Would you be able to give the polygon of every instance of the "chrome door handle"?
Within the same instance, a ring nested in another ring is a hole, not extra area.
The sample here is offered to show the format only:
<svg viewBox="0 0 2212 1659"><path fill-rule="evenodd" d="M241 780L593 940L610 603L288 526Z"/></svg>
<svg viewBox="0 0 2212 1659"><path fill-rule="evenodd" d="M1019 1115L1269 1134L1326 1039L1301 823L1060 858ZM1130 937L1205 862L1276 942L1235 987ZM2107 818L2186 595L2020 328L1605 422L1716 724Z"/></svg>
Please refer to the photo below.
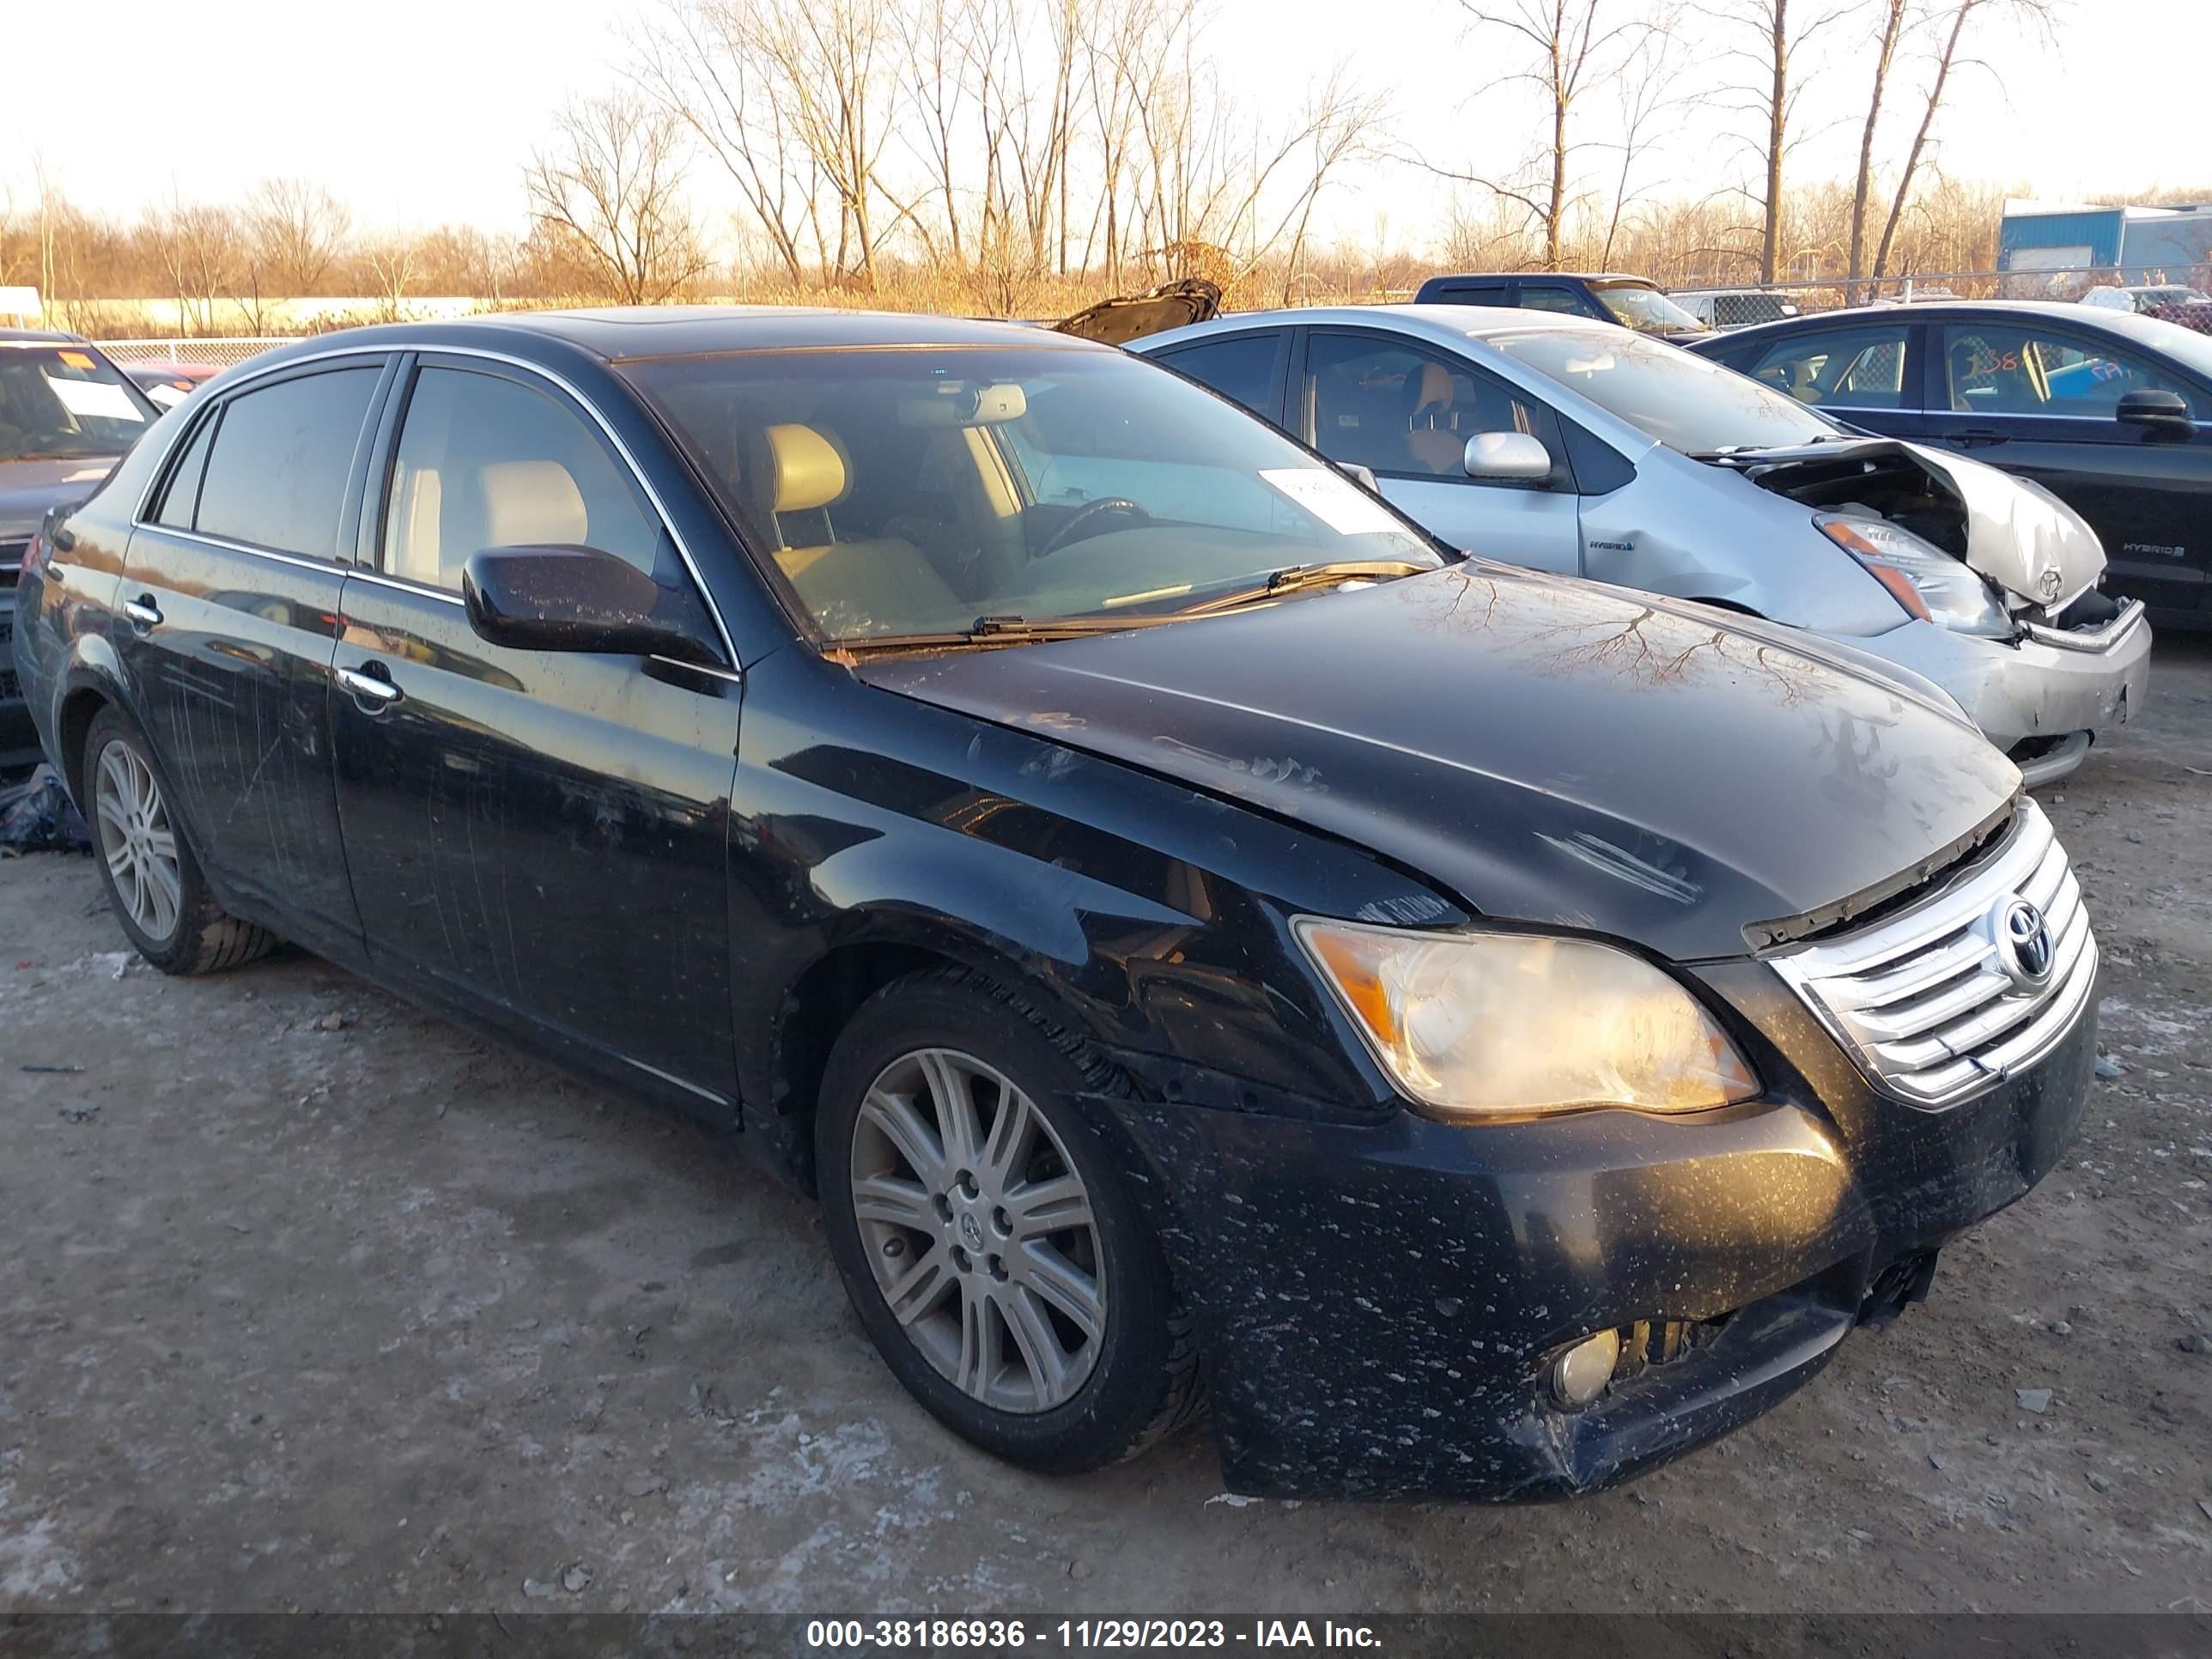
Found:
<svg viewBox="0 0 2212 1659"><path fill-rule="evenodd" d="M121 607L125 617L137 627L148 629L159 625L163 620L162 614L149 595L142 595L137 599L125 601Z"/></svg>
<svg viewBox="0 0 2212 1659"><path fill-rule="evenodd" d="M343 687L360 699L365 699L380 706L386 706L400 699L404 694L386 675L342 668L336 671L336 678Z"/></svg>

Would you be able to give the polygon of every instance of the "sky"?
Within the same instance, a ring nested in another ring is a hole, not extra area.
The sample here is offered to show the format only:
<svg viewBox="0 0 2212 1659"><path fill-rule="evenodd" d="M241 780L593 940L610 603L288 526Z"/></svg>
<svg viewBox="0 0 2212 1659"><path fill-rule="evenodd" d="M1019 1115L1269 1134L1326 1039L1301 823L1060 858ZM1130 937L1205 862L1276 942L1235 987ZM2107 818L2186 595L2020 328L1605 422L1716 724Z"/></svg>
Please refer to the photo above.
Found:
<svg viewBox="0 0 2212 1659"><path fill-rule="evenodd" d="M356 224L383 228L460 221L496 232L525 228L520 166L565 95L602 89L619 71L623 7L600 0L371 0L368 5L299 5L296 0L107 0L68 7L0 0L0 33L13 62L41 65L42 95L0 99L0 189L27 203L35 153L72 200L122 216L155 198L237 199L258 179L278 174L320 180L351 207ZM2013 27L1989 29L1942 123L1940 163L1948 174L2046 198L2212 185L2212 155L2203 144L2203 67L2212 46L2212 8L2177 7L2169 0L2070 0L2053 45ZM1215 0L1208 33L1222 76L1255 112L1295 106L1303 89L1341 61L1364 86L1388 94L1397 144L1447 165L1504 169L1534 149L1531 106L1494 84L1506 65L1495 36L1470 35L1453 0ZM1382 161L1365 166L1321 204L1321 235L1367 235L1386 217L1390 240L1414 245L1441 230L1443 186L1417 167ZM1803 144L1790 157L1794 180L1849 175L1867 70L1838 51L1808 89ZM1652 169L1661 193L1700 194L1743 171L1720 110L1686 118ZM1887 141L1901 148L1914 113L1903 108ZM88 77L68 100L52 95L72 72ZM1700 38L1707 63L1723 48Z"/></svg>

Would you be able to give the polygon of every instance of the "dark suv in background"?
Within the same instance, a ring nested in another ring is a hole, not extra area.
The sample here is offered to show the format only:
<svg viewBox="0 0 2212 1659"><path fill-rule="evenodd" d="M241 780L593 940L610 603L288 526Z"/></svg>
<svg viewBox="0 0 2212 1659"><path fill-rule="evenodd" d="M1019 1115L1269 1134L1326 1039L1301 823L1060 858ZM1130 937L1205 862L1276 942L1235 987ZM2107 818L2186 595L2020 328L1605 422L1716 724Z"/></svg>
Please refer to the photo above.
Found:
<svg viewBox="0 0 2212 1659"><path fill-rule="evenodd" d="M1440 275L1424 283L1414 298L1419 304L1459 304L1541 310L1589 318L1668 338L1700 337L1712 332L1706 323L1674 301L1650 279L1617 273L1522 272Z"/></svg>
<svg viewBox="0 0 2212 1659"><path fill-rule="evenodd" d="M40 758L37 739L9 659L16 581L26 546L49 507L73 503L88 495L156 416L156 409L98 349L75 335L0 328L0 775L30 766Z"/></svg>

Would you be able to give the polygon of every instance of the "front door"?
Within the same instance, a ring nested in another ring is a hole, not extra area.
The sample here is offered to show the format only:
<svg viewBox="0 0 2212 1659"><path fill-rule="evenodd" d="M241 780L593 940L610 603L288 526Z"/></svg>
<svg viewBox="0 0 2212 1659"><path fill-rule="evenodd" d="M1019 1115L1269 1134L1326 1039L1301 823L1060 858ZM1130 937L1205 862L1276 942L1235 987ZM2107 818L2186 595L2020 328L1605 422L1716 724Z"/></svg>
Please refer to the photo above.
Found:
<svg viewBox="0 0 2212 1659"><path fill-rule="evenodd" d="M735 1097L726 849L739 713L737 676L633 656L504 649L473 633L461 599L461 574L468 555L489 545L586 544L632 562L670 586L691 580L649 501L578 404L524 371L425 356L386 426L380 529L371 521L377 566L346 583L332 709L339 812L372 958L393 975L507 1024L525 1020L568 1055L710 1113L726 1115Z"/></svg>
<svg viewBox="0 0 2212 1659"><path fill-rule="evenodd" d="M1302 389L1294 408L1293 430L1332 461L1368 467L1386 498L1450 546L1504 562L1572 575L1582 566L1578 505L1555 419L1551 411L1474 365L1396 336L1315 329L1307 335ZM1466 476L1462 459L1468 440L1481 432L1526 432L1544 441L1553 459L1552 477L1532 483L1478 482Z"/></svg>
<svg viewBox="0 0 2212 1659"><path fill-rule="evenodd" d="M2171 612L2201 610L2212 564L2212 398L2143 359L2089 332L2006 319L1949 322L1935 328L1925 428L1930 440L2041 483L2075 508L2098 533L2108 557L2107 590ZM2179 437L2121 424L2114 416L2121 395L2136 389L2171 389L2189 404L2194 428Z"/></svg>
<svg viewBox="0 0 2212 1659"><path fill-rule="evenodd" d="M194 845L228 905L264 916L281 916L288 936L341 955L359 944L358 921L343 862L330 761L329 686L350 523L365 470L366 430L387 368L383 356L308 363L224 398L207 407L132 539L118 601L129 626L121 652Z"/></svg>

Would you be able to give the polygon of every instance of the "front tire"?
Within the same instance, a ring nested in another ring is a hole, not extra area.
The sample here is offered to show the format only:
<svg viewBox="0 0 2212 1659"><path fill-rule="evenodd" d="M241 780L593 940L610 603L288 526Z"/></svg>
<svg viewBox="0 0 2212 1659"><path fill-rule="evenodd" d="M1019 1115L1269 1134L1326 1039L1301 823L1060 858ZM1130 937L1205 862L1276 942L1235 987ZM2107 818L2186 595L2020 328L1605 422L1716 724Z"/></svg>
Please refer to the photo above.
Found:
<svg viewBox="0 0 2212 1659"><path fill-rule="evenodd" d="M914 975L879 991L854 1016L830 1057L816 1121L817 1177L832 1252L858 1316L891 1370L927 1408L957 1433L998 1457L1043 1474L1077 1474L1132 1456L1183 1422L1196 1398L1195 1347L1158 1246L1102 1142L1066 1102L1094 1086L1073 1042L994 985L957 969Z"/></svg>
<svg viewBox="0 0 2212 1659"><path fill-rule="evenodd" d="M228 915L214 899L194 851L170 806L171 794L140 728L119 710L110 705L94 716L86 736L82 769L87 810L111 907L133 945L153 965L171 975L192 975L237 966L267 953L277 941L265 929Z"/></svg>

